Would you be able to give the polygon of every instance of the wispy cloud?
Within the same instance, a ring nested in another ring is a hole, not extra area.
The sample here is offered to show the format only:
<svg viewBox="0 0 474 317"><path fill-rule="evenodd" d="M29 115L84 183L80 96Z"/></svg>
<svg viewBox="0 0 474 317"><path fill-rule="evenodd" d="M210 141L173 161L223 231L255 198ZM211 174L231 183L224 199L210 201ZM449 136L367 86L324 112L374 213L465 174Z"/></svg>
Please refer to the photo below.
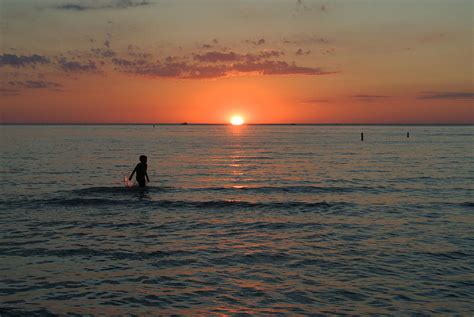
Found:
<svg viewBox="0 0 474 317"><path fill-rule="evenodd" d="M201 62L208 62L212 63L221 62L229 62L242 60L243 56L234 52L226 52L212 51L214 52L209 52L202 54L196 54L194 55L194 59Z"/></svg>
<svg viewBox="0 0 474 317"><path fill-rule="evenodd" d="M299 103L312 104L323 103L327 103L332 102L328 99L310 98L306 98L308 99L303 99L299 100Z"/></svg>
<svg viewBox="0 0 474 317"><path fill-rule="evenodd" d="M356 94L358 95L354 95L350 96L350 98L361 101L371 102L374 101L382 100L386 99L391 97L390 96L382 95L364 94Z"/></svg>
<svg viewBox="0 0 474 317"><path fill-rule="evenodd" d="M109 48L103 49L105 48L94 48L90 50L95 54L95 55L99 57L108 58L116 56L116 53L110 49Z"/></svg>
<svg viewBox="0 0 474 317"><path fill-rule="evenodd" d="M261 39L253 40L247 40L245 41L246 43L259 46L260 45L264 45L266 42L267 41L263 38L259 38Z"/></svg>
<svg viewBox="0 0 474 317"><path fill-rule="evenodd" d="M279 61L267 60L258 62L252 61L243 61L234 63L218 64L213 64L191 63L185 61L179 62L168 62L152 64L140 64L135 61L118 60L114 60L115 64L119 66L119 70L124 72L155 77L179 78L186 79L217 78L232 75L254 74L261 75L287 75L291 74L308 75L322 75L335 74L335 72L326 71L320 68L306 67L299 66L294 63L289 63L285 61Z"/></svg>
<svg viewBox="0 0 474 317"><path fill-rule="evenodd" d="M430 99L447 100L451 100L470 99L474 99L474 92L434 92L426 91L428 92L423 92L419 94L418 98L421 99Z"/></svg>
<svg viewBox="0 0 474 317"><path fill-rule="evenodd" d="M0 60L1 64L19 67L37 63L48 63L53 71L61 71L67 74L73 73L77 74L86 73L98 74L110 69L124 73L154 77L185 79L217 78L227 76L250 75L322 75L335 74L336 72L317 67L299 65L293 61L285 59L285 52L277 50L264 50L248 53L242 53L224 50L200 51L180 56L167 56L160 59L152 58L152 54L130 45L127 51L122 53L113 51L106 44L101 48L92 48L86 51L74 50L55 56L47 57L38 55L24 56L18 56L10 54L4 54ZM22 82L12 82L12 86L24 88L58 88L53 83L28 81Z"/></svg>
<svg viewBox="0 0 474 317"><path fill-rule="evenodd" d="M330 44L331 42L328 38L316 36L312 35L314 36L294 36L290 38L286 37L281 41L285 44L296 45L304 45L325 44Z"/></svg>
<svg viewBox="0 0 474 317"><path fill-rule="evenodd" d="M142 6L150 5L151 3L145 0L138 1L130 0L120 0L108 1L102 0L104 1L95 1L93 2L89 1L73 2L55 5L54 8L59 10L74 11L81 11L103 9L124 9Z"/></svg>
<svg viewBox="0 0 474 317"><path fill-rule="evenodd" d="M61 69L67 72L96 72L99 70L98 69L95 62L93 61L89 61L85 63L83 63L76 61L68 61L68 60L64 58L59 58L58 63Z"/></svg>
<svg viewBox="0 0 474 317"><path fill-rule="evenodd" d="M38 64L47 64L51 62L47 57L35 54L27 56L28 55L5 54L2 55L0 55L0 67L5 66L11 66L16 68L28 66L34 66Z"/></svg>
<svg viewBox="0 0 474 317"><path fill-rule="evenodd" d="M56 89L62 87L62 85L58 83L49 81L37 80L38 81L32 80L27 80L25 81L11 81L10 80L9 85L14 87L17 88L40 89Z"/></svg>
<svg viewBox="0 0 474 317"><path fill-rule="evenodd" d="M194 60L201 62L215 63L220 62L232 62L255 61L259 61L265 59L276 58L284 55L284 52L280 51L272 50L265 50L258 53L253 54L249 53L245 54L239 54L232 51L228 52L213 51L202 54L194 54L193 56Z"/></svg>
<svg viewBox="0 0 474 317"><path fill-rule="evenodd" d="M358 95L354 95L350 96L353 98L360 99L372 98L373 99L385 98L387 98L390 96L382 95L377 95L363 94L359 94Z"/></svg>
<svg viewBox="0 0 474 317"><path fill-rule="evenodd" d="M335 72L330 72L324 71L320 68L306 67L298 66L294 63L289 63L285 61L265 61L263 62L247 62L233 65L232 69L238 72L247 73L253 73L253 72L264 75L287 75L291 74L310 75L320 75L335 74Z"/></svg>
<svg viewBox="0 0 474 317"><path fill-rule="evenodd" d="M299 48L295 53L295 55L299 55L300 56L305 55L309 55L311 52L311 50L308 50L304 51L303 49Z"/></svg>
<svg viewBox="0 0 474 317"><path fill-rule="evenodd" d="M297 0L296 3L296 8L297 12L301 10L304 11L309 11L312 9L305 5L306 4L302 1L304 0Z"/></svg>

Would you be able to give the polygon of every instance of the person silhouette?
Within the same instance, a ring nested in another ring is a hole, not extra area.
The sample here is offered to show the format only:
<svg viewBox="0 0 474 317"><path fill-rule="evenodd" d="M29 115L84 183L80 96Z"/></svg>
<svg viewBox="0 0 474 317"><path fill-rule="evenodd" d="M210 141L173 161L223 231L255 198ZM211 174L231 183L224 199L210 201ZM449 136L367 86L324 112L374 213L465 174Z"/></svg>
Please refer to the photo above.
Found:
<svg viewBox="0 0 474 317"><path fill-rule="evenodd" d="M147 156L143 155L139 156L140 163L138 163L133 171L129 177L130 181L135 173L136 173L136 179L140 187L146 187L146 182L150 182L147 172ZM145 180L146 177L146 181Z"/></svg>

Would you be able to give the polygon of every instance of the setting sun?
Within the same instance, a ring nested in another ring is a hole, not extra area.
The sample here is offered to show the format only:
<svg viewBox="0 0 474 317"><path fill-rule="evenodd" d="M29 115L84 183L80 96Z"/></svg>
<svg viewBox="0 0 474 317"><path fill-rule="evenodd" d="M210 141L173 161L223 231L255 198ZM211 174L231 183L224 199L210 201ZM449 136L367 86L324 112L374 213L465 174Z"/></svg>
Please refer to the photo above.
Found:
<svg viewBox="0 0 474 317"><path fill-rule="evenodd" d="M233 116L230 121L232 125L238 126L243 124L244 123L244 119L240 116Z"/></svg>

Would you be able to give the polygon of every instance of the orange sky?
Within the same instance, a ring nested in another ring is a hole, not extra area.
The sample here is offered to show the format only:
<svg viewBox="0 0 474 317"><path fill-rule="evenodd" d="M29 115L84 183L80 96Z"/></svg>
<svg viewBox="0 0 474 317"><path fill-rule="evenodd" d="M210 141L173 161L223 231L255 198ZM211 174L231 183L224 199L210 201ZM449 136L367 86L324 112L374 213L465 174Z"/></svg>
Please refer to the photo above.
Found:
<svg viewBox="0 0 474 317"><path fill-rule="evenodd" d="M219 123L228 122L232 115L240 114L250 123L474 123L472 78L472 2L468 0L367 1L284 1L198 0L168 1L134 0L72 1L46 0L41 2L5 0L0 3L1 22L0 71L0 122L5 123L48 123Z"/></svg>

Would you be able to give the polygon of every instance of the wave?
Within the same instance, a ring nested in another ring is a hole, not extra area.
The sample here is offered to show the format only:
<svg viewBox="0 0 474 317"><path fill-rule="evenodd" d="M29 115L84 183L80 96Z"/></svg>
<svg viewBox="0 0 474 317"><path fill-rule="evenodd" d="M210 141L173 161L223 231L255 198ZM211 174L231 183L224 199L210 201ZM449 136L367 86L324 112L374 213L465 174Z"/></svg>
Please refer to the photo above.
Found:
<svg viewBox="0 0 474 317"><path fill-rule="evenodd" d="M53 256L60 257L72 256L91 257L96 257L100 256L118 260L122 260L126 259L131 260L141 260L154 259L171 256L183 256L192 255L193 253L185 250L167 251L159 251L143 252L139 251L135 252L131 252L112 250L99 250L83 247L81 248L50 249L44 248L6 248L0 250L1 255L33 257L36 256L45 256L49 257Z"/></svg>
<svg viewBox="0 0 474 317"><path fill-rule="evenodd" d="M257 186L253 187L249 186L208 187L187 187L189 188L164 186L162 187L151 187L141 188L135 187L131 188L121 187L93 187L75 190L69 192L82 196L87 195L110 194L123 194L141 192L157 193L178 192L205 192L248 193L266 194L271 193L339 193L362 192L380 192L397 190L394 188L390 188L383 186L354 186L350 187L334 186L327 186L301 185L299 186Z"/></svg>
<svg viewBox="0 0 474 317"><path fill-rule="evenodd" d="M218 200L202 201L180 200L173 200L119 199L90 198L77 197L73 198L62 198L40 199L24 201L17 201L3 202L4 207L22 206L32 208L53 206L72 207L91 207L96 206L101 207L106 206L113 207L120 206L130 208L153 208L178 209L241 209L264 210L284 210L288 209L305 211L320 210L354 206L355 204L344 202L328 202L324 201L316 202L291 201L285 202L253 202L237 200Z"/></svg>

